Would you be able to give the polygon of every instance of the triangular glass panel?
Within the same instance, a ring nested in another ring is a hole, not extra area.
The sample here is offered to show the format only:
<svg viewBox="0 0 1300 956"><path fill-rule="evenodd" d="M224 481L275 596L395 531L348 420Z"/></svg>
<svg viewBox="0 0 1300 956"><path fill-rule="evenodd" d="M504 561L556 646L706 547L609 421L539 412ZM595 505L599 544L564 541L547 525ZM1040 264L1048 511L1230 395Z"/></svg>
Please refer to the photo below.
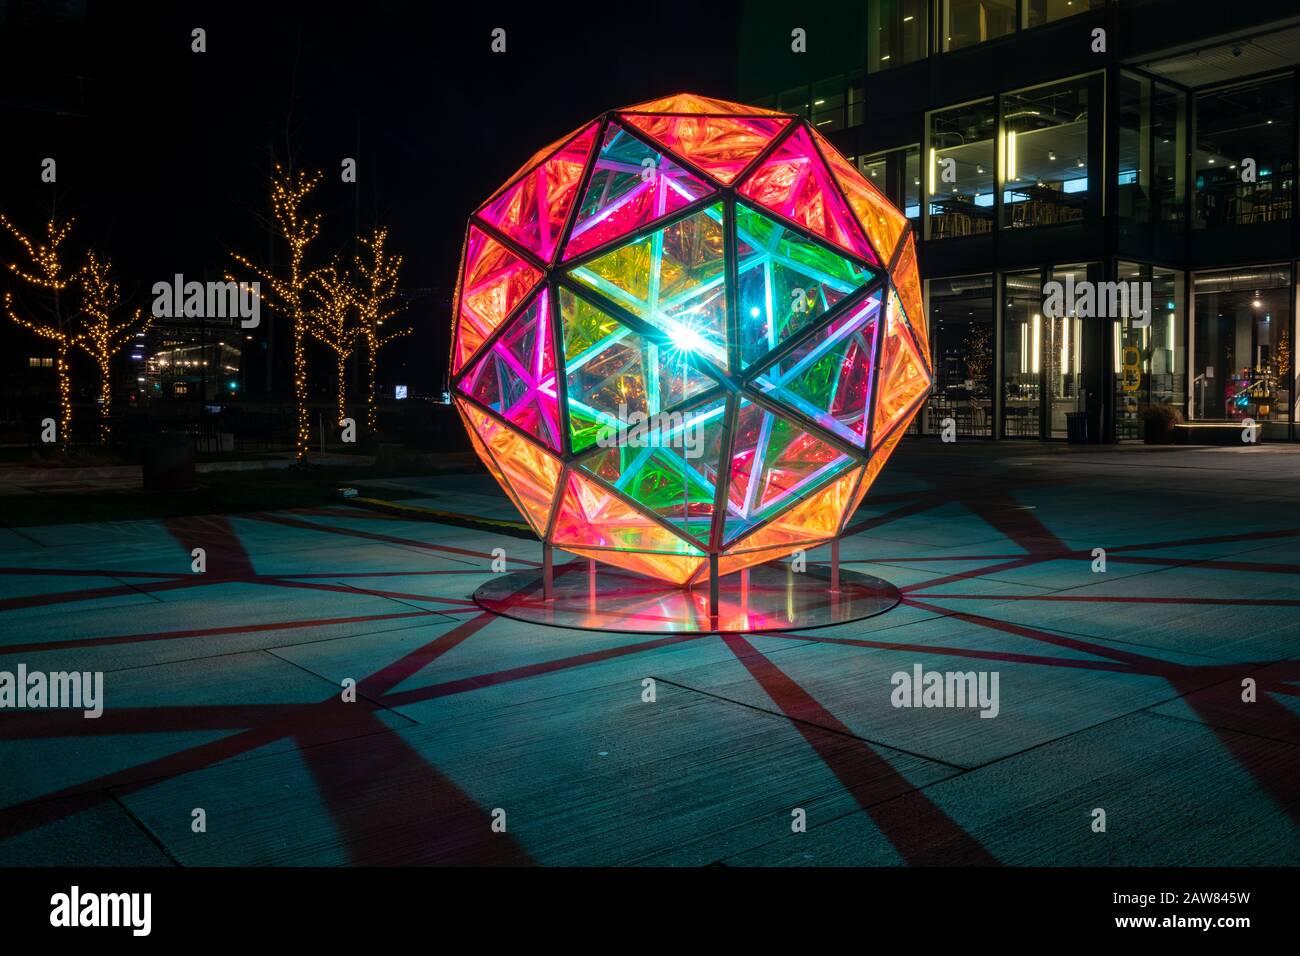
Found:
<svg viewBox="0 0 1300 956"><path fill-rule="evenodd" d="M747 177L739 189L740 193L840 247L877 265L878 260L804 128L799 128L791 135Z"/></svg>
<svg viewBox="0 0 1300 956"><path fill-rule="evenodd" d="M694 356L663 342L638 333L587 300L563 288L559 291L565 354L566 384L571 449L577 453L619 431L635 415L654 415L675 407L714 386L716 381L697 368Z"/></svg>
<svg viewBox="0 0 1300 956"><path fill-rule="evenodd" d="M658 414L633 422L601 441L602 448L578 465L645 509L652 512L704 547L709 544L726 414L725 399L688 409Z"/></svg>
<svg viewBox="0 0 1300 956"><path fill-rule="evenodd" d="M535 436L553 450L561 450L553 340L549 315L549 298L544 289L485 353L481 355L460 382L460 389L481 403L497 412L525 433Z"/></svg>
<svg viewBox="0 0 1300 956"><path fill-rule="evenodd" d="M891 277L903 307L904 317L915 338L921 358L925 361L926 367L931 369L927 317L924 310L914 241L909 233Z"/></svg>
<svg viewBox="0 0 1300 956"><path fill-rule="evenodd" d="M673 115L639 115L623 114L622 120L636 127L672 153L699 168L724 185L728 185L737 179L750 163L790 123L789 119L751 116Z"/></svg>
<svg viewBox="0 0 1300 956"><path fill-rule="evenodd" d="M931 382L927 367L918 355L917 348L902 317L897 295L891 292L885 333L883 337L877 398L873 432L873 445L879 445L893 426L916 408L928 392Z"/></svg>
<svg viewBox="0 0 1300 956"><path fill-rule="evenodd" d="M840 532L842 534L848 533L848 527L854 514L860 506L868 492L880 474L893 451L905 432L910 422L910 417L875 446L871 458L865 467L863 478L855 492L851 506L846 510Z"/></svg>
<svg viewBox="0 0 1300 956"><path fill-rule="evenodd" d="M632 551L699 556L702 551L635 508L602 484L578 471L570 471L556 517L552 535L553 544L563 547L570 545Z"/></svg>
<svg viewBox="0 0 1300 956"><path fill-rule="evenodd" d="M494 473L509 496L519 504L521 512L538 535L544 536L562 467L559 460L488 414L461 399L457 399L457 406L473 428L482 446L488 450L500 473Z"/></svg>
<svg viewBox="0 0 1300 956"><path fill-rule="evenodd" d="M825 429L861 447L865 446L875 363L875 348L880 310L880 294L873 294L866 301L806 338L792 351L760 372L753 383L765 393L796 410Z"/></svg>
<svg viewBox="0 0 1300 956"><path fill-rule="evenodd" d="M862 467L858 467L839 476L796 503L748 536L729 546L726 553L734 555L755 552L764 555L763 560L770 560L772 547L790 547L802 544L813 544L833 537L838 533L849 506Z"/></svg>
<svg viewBox="0 0 1300 956"><path fill-rule="evenodd" d="M886 264L890 262L899 240L907 224L907 218L857 170L844 159L826 139L814 130L814 139L826 158L831 171L875 249L880 262Z"/></svg>
<svg viewBox="0 0 1300 956"><path fill-rule="evenodd" d="M727 341L723 215L721 202L671 225L627 243L570 271L571 275L664 333L675 352L707 360L725 371L727 367Z"/></svg>
<svg viewBox="0 0 1300 956"><path fill-rule="evenodd" d="M715 188L684 169L671 159L647 145L616 122L608 127L562 259L567 260L635 231L707 195Z"/></svg>
<svg viewBox="0 0 1300 956"><path fill-rule="evenodd" d="M609 549L585 548L567 544L560 546L564 551L675 584L686 584L700 570L708 564L704 557L669 554L628 552ZM605 619L601 617L601 624L605 623Z"/></svg>
<svg viewBox="0 0 1300 956"><path fill-rule="evenodd" d="M853 459L789 418L742 398L734 430L723 539L727 543L732 541L763 520L795 502L852 464Z"/></svg>
<svg viewBox="0 0 1300 956"><path fill-rule="evenodd" d="M466 247L465 263L458 294L457 340L453 356L453 371L459 371L515 308L541 281L543 273L482 230L471 225Z"/></svg>
<svg viewBox="0 0 1300 956"><path fill-rule="evenodd" d="M736 208L741 368L754 364L792 335L809 326L847 296L871 281L876 273L744 203L737 203Z"/></svg>
<svg viewBox="0 0 1300 956"><path fill-rule="evenodd" d="M479 215L506 235L544 260L550 261L566 222L596 136L597 124L593 123L481 210Z"/></svg>

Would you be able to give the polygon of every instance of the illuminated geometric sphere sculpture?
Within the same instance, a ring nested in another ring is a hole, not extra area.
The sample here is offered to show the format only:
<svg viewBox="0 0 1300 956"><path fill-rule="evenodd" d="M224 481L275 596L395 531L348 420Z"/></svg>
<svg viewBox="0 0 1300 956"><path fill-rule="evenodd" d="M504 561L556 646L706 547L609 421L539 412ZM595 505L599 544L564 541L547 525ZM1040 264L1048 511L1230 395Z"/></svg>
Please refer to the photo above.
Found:
<svg viewBox="0 0 1300 956"><path fill-rule="evenodd" d="M473 214L468 227L454 305L451 364L455 402L478 455L539 537L563 550L681 585L707 579L715 555L719 576L830 541L841 533L930 390L932 366L915 249L907 219L801 117L683 93L606 114L537 153Z"/></svg>

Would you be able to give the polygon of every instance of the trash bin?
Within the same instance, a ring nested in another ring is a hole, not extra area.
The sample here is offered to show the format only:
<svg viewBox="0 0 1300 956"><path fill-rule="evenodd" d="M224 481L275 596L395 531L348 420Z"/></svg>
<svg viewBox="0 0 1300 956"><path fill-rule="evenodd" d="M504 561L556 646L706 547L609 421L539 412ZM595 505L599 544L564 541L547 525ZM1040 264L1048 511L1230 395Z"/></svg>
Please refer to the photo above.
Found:
<svg viewBox="0 0 1300 956"><path fill-rule="evenodd" d="M149 437L142 450L143 478L143 489L152 491L173 490L188 490L195 487L195 454L192 440L188 435L181 433L159 433Z"/></svg>
<svg viewBox="0 0 1300 956"><path fill-rule="evenodd" d="M1088 414L1084 411L1066 413L1067 435L1067 441L1071 444L1086 444L1088 440Z"/></svg>

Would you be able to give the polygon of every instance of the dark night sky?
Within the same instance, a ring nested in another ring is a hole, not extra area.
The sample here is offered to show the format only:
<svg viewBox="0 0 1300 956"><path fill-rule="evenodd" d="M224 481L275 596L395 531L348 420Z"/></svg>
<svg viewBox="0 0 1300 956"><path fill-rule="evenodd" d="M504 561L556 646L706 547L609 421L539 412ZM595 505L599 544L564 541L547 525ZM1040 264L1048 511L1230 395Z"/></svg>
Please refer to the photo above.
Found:
<svg viewBox="0 0 1300 956"><path fill-rule="evenodd" d="M263 2L133 3L88 2L85 17L67 22L12 22L0 29L0 72L4 133L0 141L0 209L31 228L39 226L53 187L39 183L41 157L57 157L60 212L77 214L76 246L92 242L114 258L124 284L146 306L151 283L180 272L196 278L225 265L228 245L260 256L267 242L252 223L250 208L265 208L268 143L284 153L288 118L298 163L327 171L317 202L328 218L319 253L350 252L358 187L363 230L376 218L391 227L391 242L406 258L403 286L451 289L467 215L534 151L606 109L685 89L734 99L739 28L737 4L538 3L513 12L503 4L466 4L454 15L446 4L376 0L346 5ZM427 301L412 318L428 330L418 340L431 350L428 384L440 379L448 314L442 305ZM340 183L339 164L345 155L359 158L359 186ZM490 31L497 26L507 29L508 53L489 52ZM208 53L190 52L190 30L206 28Z"/></svg>

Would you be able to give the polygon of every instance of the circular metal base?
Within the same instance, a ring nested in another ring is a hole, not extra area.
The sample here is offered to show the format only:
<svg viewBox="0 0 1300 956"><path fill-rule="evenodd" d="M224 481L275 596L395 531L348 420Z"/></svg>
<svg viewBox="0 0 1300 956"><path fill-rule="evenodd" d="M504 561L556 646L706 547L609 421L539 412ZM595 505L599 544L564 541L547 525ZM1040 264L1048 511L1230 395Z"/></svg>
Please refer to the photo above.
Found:
<svg viewBox="0 0 1300 956"><path fill-rule="evenodd" d="M788 563L764 564L720 578L718 617L710 619L707 581L694 588L679 587L599 563L579 560L554 567L552 597L544 598L542 570L532 570L503 575L481 586L472 597L479 606L496 614L526 622L577 629L640 633L689 632L697 633L791 631L842 624L884 613L899 603L900 595L896 587L877 577L840 569L838 592L830 591L830 570L816 566L796 574Z"/></svg>

